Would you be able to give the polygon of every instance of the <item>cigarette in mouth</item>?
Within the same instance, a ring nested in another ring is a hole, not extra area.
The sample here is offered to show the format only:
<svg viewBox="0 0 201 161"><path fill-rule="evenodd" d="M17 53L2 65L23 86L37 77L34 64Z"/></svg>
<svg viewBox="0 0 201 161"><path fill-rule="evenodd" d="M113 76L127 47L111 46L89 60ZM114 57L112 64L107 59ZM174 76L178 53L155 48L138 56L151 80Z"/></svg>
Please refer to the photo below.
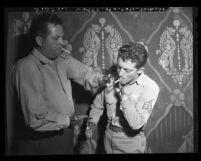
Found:
<svg viewBox="0 0 201 161"><path fill-rule="evenodd" d="M121 79L119 79L115 81L114 84L118 83L120 80Z"/></svg>
<svg viewBox="0 0 201 161"><path fill-rule="evenodd" d="M70 51L66 50L67 49L62 48L62 50L70 54Z"/></svg>

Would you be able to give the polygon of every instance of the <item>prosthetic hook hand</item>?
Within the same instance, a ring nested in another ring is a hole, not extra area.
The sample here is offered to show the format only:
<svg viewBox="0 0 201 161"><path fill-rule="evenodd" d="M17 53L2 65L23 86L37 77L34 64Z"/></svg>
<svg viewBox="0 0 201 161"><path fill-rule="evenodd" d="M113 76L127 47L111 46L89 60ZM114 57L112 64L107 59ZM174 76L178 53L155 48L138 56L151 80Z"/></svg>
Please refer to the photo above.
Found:
<svg viewBox="0 0 201 161"><path fill-rule="evenodd" d="M91 139L93 136L96 129L97 125L89 119L88 118L87 125L85 131L86 140L87 139Z"/></svg>

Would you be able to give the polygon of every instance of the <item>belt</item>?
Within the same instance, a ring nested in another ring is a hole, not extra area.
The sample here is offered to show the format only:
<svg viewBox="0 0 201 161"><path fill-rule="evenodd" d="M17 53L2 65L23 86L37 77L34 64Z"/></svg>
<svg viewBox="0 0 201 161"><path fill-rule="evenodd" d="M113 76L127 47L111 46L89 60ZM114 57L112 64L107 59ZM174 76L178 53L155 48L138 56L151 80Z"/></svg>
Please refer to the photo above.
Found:
<svg viewBox="0 0 201 161"><path fill-rule="evenodd" d="M54 130L56 131L50 131L44 132L34 131L29 129L25 129L23 133L21 132L22 133L18 134L17 138L20 140L36 140L46 138L52 137L60 135L63 135L64 131L64 129L58 130L59 131Z"/></svg>
<svg viewBox="0 0 201 161"><path fill-rule="evenodd" d="M117 133L119 132L123 132L127 135L131 137L135 136L141 132L145 131L143 130L143 126L139 129L135 130L128 127L129 128L123 128L116 126L115 126L111 124L110 123L109 128L110 130Z"/></svg>
<svg viewBox="0 0 201 161"><path fill-rule="evenodd" d="M124 129L120 127L112 125L111 123L109 126L109 129L113 131L114 132L124 132Z"/></svg>

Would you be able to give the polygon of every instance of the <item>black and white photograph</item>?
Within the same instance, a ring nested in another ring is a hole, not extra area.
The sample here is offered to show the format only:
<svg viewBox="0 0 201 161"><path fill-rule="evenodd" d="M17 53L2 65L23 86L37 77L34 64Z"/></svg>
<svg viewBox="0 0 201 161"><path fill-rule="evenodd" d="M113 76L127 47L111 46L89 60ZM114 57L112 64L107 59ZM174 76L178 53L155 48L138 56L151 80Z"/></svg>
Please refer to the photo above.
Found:
<svg viewBox="0 0 201 161"><path fill-rule="evenodd" d="M196 23L197 7L87 7L47 7L9 7L4 9L5 35L4 39L5 45L5 73L6 77L5 98L5 156L57 155L134 154L153 154L198 153L198 107L196 102L197 76L197 44Z"/></svg>

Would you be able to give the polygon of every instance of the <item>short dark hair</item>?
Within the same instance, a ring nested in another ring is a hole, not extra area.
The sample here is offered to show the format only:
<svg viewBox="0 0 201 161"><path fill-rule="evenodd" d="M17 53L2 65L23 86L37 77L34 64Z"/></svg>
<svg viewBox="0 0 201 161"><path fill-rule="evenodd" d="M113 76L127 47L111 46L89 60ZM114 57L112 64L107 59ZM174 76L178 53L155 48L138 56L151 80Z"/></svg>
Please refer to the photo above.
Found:
<svg viewBox="0 0 201 161"><path fill-rule="evenodd" d="M61 20L55 13L46 12L35 16L32 20L31 25L29 32L29 33L31 40L32 41L34 46L37 46L37 43L35 41L36 36L43 36L43 37L47 36L48 32L49 32L48 29L48 24L61 25L62 25L62 21Z"/></svg>
<svg viewBox="0 0 201 161"><path fill-rule="evenodd" d="M142 67L146 64L148 55L147 51L145 47L145 46L140 43L128 42L130 43L126 44L119 48L118 54L118 58L120 58L124 61L130 60L131 61L136 63L136 66L134 66L138 69Z"/></svg>

